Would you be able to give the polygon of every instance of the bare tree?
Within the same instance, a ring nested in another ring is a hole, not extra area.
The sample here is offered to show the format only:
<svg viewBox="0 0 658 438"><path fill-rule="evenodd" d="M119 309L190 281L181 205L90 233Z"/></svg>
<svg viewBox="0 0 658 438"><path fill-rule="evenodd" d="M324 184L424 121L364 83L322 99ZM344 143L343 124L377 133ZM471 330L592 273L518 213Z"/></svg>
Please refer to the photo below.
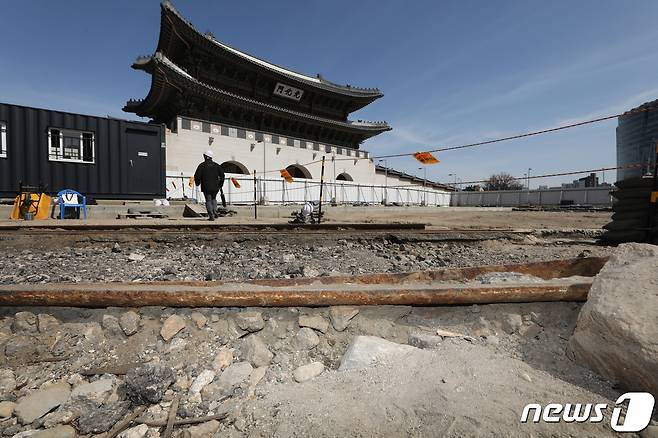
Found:
<svg viewBox="0 0 658 438"><path fill-rule="evenodd" d="M510 174L503 172L491 175L487 181L485 186L487 190L520 190L523 188L523 184Z"/></svg>

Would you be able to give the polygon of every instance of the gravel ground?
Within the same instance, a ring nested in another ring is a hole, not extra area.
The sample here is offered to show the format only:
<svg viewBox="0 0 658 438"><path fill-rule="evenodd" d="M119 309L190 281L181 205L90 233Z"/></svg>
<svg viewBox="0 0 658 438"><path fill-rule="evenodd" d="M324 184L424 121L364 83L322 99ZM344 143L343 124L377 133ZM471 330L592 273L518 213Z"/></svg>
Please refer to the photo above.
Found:
<svg viewBox="0 0 658 438"><path fill-rule="evenodd" d="M145 240L107 237L84 238L63 241L47 240L34 249L34 238L19 238L0 242L0 284L62 282L117 281L226 280L237 281L249 279L308 277L345 274L350 275L385 272L400 272L435 269L442 267L457 267L542 261L583 256L601 256L610 254L610 247L597 246L586 240L567 241L552 237L537 237L533 235L512 235L505 238L469 242L423 241L424 237L381 235L366 238L355 236L348 238L326 237L321 240L314 240L307 237L290 235L283 237L217 239L211 236L190 234L183 236L163 236Z"/></svg>
<svg viewBox="0 0 658 438"><path fill-rule="evenodd" d="M573 330L581 304L559 302L451 307L366 306L345 308L318 308L178 309L151 307L137 309L23 308L0 308L0 399L8 401L15 415L0 420L1 437L36 430L73 427L80 435L89 436L108 429L137 405L147 406L147 418L164 419L174 398L180 398L179 418L196 418L227 411L227 419L200 424L213 432L205 434L194 428L179 428L175 437L204 437L475 436L546 436L609 435L605 425L523 425L517 420L525 404L533 402L608 402L620 394L607 383L569 360L566 353L567 340ZM354 337L365 335L416 347L402 357L379 360L372 369L341 371L339 366ZM45 395L54 384L67 390L62 398L53 404ZM303 376L299 370L312 364L317 372ZM158 428L149 428L145 437L159 438Z"/></svg>

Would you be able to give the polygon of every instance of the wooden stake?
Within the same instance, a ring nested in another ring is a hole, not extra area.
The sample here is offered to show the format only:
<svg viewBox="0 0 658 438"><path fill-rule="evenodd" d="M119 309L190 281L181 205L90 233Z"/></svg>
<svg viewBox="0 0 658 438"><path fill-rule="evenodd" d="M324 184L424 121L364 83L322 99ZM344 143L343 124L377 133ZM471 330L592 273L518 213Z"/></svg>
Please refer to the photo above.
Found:
<svg viewBox="0 0 658 438"><path fill-rule="evenodd" d="M214 420L222 420L228 417L229 412L227 411L217 414L208 416L191 418L175 420L174 423L175 426L203 423ZM167 425L167 421L163 420L137 420L136 422L141 424L145 424L150 427L162 427Z"/></svg>
<svg viewBox="0 0 658 438"><path fill-rule="evenodd" d="M176 415L178 408L180 400L180 396L178 394L173 400L169 411L168 418L165 430L161 437L164 438L170 438L172 434Z"/></svg>

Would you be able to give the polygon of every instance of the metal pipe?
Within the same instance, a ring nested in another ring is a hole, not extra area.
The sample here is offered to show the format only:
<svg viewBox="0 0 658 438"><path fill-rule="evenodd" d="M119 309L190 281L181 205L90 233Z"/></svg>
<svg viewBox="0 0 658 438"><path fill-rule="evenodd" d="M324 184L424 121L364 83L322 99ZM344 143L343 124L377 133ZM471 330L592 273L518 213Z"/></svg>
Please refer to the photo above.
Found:
<svg viewBox="0 0 658 438"><path fill-rule="evenodd" d="M264 307L362 305L403 305L426 306L529 302L570 301L586 301L591 283L584 282L566 285L512 285L469 288L465 286L417 289L389 288L360 290L356 289L306 290L295 288L285 288L274 290L221 290L206 287L152 286L129 284L104 285L96 284L85 287L78 285L59 285L53 289L39 285L23 285L12 290L4 289L0 295L0 306L61 306L84 307L129 307L152 306L183 307L234 307L255 306Z"/></svg>

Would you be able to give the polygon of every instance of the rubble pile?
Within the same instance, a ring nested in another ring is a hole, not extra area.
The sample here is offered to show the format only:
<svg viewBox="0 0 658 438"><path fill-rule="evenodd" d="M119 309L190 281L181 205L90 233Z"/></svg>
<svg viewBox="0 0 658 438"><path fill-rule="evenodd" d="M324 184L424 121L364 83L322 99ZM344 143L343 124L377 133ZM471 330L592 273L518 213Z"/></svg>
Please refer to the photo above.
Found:
<svg viewBox="0 0 658 438"><path fill-rule="evenodd" d="M582 243L565 245L539 237L465 242L402 241L392 237L373 239L341 239L317 246L305 239L229 242L171 237L150 244L142 241L79 243L40 253L28 248L1 254L0 281L6 284L28 282L163 280L234 280L420 270L447 266L495 264L614 254L594 281L588 302L517 303L443 307L365 306L250 308L178 308L156 307L87 309L82 308L0 307L0 438L88 437L160 438L171 423L174 438L329 436L549 436L612 436L608 417L601 423L520 423L518 417L527 403L613 403L625 390L656 391L656 323L658 313L656 275L658 253L655 246L630 244L614 250ZM478 275L473 281L482 285L541 281L527 273L497 272ZM655 421L642 436L658 433Z"/></svg>
<svg viewBox="0 0 658 438"><path fill-rule="evenodd" d="M567 303L538 304L499 305L452 308L413 308L404 306L307 308L189 309L154 308L128 309L31 308L27 310L0 308L0 436L30 437L33 431L48 431L56 436L91 436L109 431L128 416L143 408L123 437L159 437L173 402L179 402L175 418L205 421L177 427L175 437L240 436L259 431L264 436L275 436L285 418L276 404L266 404L267 395L325 378L338 378L341 369L355 369L354 363L373 365L386 362L388 355L379 356L378 340L399 346L400 351L474 345L492 353L532 361L547 353L560 358L549 370L595 386L601 383L583 368L574 374L564 354L567 333L573 328L579 305ZM377 354L370 359L362 359L374 350Z"/></svg>

